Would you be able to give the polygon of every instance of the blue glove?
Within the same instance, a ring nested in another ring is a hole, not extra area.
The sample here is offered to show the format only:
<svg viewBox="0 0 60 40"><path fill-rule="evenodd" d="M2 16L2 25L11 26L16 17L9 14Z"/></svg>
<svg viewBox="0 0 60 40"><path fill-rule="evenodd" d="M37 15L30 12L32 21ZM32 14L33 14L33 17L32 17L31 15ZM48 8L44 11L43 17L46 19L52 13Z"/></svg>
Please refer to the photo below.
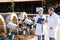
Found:
<svg viewBox="0 0 60 40"><path fill-rule="evenodd" d="M43 24L42 23L42 21L46 20L42 18L38 18L37 23Z"/></svg>

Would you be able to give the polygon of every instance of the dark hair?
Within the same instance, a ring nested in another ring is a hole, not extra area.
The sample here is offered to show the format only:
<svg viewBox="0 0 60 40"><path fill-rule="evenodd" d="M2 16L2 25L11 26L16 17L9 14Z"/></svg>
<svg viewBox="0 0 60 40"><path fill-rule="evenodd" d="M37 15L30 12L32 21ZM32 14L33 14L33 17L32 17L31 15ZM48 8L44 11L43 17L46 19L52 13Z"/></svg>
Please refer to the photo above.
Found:
<svg viewBox="0 0 60 40"><path fill-rule="evenodd" d="M18 19L19 22L21 19Z"/></svg>
<svg viewBox="0 0 60 40"><path fill-rule="evenodd" d="M50 9L52 11L54 11L54 8L52 7L47 8Z"/></svg>
<svg viewBox="0 0 60 40"><path fill-rule="evenodd" d="M23 27L23 24L19 24L19 28Z"/></svg>

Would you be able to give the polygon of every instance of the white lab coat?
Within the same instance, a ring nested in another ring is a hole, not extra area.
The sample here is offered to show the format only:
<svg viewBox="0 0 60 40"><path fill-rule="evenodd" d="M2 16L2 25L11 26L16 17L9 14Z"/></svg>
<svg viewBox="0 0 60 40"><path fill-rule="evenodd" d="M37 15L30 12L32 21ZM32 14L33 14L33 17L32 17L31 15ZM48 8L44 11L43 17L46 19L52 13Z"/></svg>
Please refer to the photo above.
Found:
<svg viewBox="0 0 60 40"><path fill-rule="evenodd" d="M58 15L55 13L54 12L51 16L49 15L47 19L48 21L48 33L49 37L55 38L56 36L58 23ZM51 30L50 27L54 28Z"/></svg>
<svg viewBox="0 0 60 40"><path fill-rule="evenodd" d="M40 25L42 24L37 23L38 18L41 18L39 15L36 15L36 17L34 17L36 24L36 29L35 34L38 35L45 35L46 29L45 31L45 26L47 25L43 24L43 26ZM41 28L42 26L43 28L43 33ZM45 18L44 14L43 17L42 18L46 19Z"/></svg>

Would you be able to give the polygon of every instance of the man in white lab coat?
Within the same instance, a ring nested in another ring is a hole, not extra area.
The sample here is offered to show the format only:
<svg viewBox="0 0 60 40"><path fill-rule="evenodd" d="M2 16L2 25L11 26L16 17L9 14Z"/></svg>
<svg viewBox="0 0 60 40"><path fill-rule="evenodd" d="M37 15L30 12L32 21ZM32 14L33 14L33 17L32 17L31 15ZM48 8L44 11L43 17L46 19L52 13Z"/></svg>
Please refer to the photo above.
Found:
<svg viewBox="0 0 60 40"><path fill-rule="evenodd" d="M38 13L36 16L37 17L34 17L36 24L36 29L35 33L38 37L38 40L41 40L41 38L42 36L42 40L46 40L45 39L44 36L45 38L45 22L44 24L45 16L43 14L43 8L41 8L43 7L39 8ZM42 20L42 21L41 22L41 20Z"/></svg>
<svg viewBox="0 0 60 40"><path fill-rule="evenodd" d="M48 30L49 40L55 40L56 38L57 29L58 23L58 15L55 13L53 8L51 6L48 10L49 15L47 19L48 25Z"/></svg>

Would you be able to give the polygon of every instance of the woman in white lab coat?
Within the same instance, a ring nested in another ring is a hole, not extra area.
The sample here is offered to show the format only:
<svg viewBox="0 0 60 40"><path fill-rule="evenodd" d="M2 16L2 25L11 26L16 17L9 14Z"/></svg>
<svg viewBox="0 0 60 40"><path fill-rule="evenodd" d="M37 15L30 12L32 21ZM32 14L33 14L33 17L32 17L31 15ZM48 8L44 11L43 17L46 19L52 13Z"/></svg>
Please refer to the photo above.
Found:
<svg viewBox="0 0 60 40"><path fill-rule="evenodd" d="M41 38L42 36L42 40L44 40L45 40L44 36L45 38L45 23L44 23L45 17L43 14L43 8L39 8L38 11L38 15L37 13L36 17L34 17L36 24L36 29L35 33L38 37L38 40L41 40ZM38 18L39 20L43 23L39 23ZM39 19L40 18L44 19L42 22L41 19Z"/></svg>
<svg viewBox="0 0 60 40"><path fill-rule="evenodd" d="M47 20L48 24L48 30L49 40L55 40L56 38L57 29L58 23L58 15L55 13L53 8L51 6L48 10L49 15Z"/></svg>

